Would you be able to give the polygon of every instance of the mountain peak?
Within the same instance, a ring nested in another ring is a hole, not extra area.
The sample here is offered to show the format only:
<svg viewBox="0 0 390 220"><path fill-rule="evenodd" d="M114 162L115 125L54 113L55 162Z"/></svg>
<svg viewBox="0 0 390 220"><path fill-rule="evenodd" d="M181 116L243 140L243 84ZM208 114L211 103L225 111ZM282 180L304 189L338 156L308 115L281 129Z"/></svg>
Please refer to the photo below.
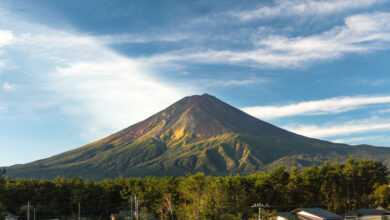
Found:
<svg viewBox="0 0 390 220"><path fill-rule="evenodd" d="M214 96L206 94L185 97L158 113L145 120L127 128L120 133L120 136L126 137L126 141L132 141L143 136L150 137L167 141L186 139L188 141L196 141L207 138L218 136L227 133L235 133L256 135L283 134L293 134L251 116L232 106L225 103Z"/></svg>
<svg viewBox="0 0 390 220"><path fill-rule="evenodd" d="M363 155L385 161L389 159L390 149L365 146L350 146L313 139L294 134L253 117L209 94L204 94L185 97L154 115L115 134L77 149L25 165L19 165L6 169L10 175L16 177L40 177L53 178L59 175L71 177L75 175L95 179L120 176L175 175L183 175L189 172L203 172L214 175L223 175L239 173L247 174L262 170L278 165L287 165L300 167L335 159L345 159L352 156L359 158Z"/></svg>
<svg viewBox="0 0 390 220"><path fill-rule="evenodd" d="M200 97L198 98L203 97L214 97L215 99L215 97L207 93L204 93L200 95L192 95L187 97ZM186 98L185 96L184 98Z"/></svg>
<svg viewBox="0 0 390 220"><path fill-rule="evenodd" d="M207 93L205 93L199 96L202 98L214 99L218 99L216 97L211 95Z"/></svg>
<svg viewBox="0 0 390 220"><path fill-rule="evenodd" d="M172 105L175 105L177 103L184 102L182 101L186 102L197 101L197 102L201 100L218 101L220 100L214 96L210 95L206 93L205 93L201 95L196 95L188 96L183 98L177 102Z"/></svg>

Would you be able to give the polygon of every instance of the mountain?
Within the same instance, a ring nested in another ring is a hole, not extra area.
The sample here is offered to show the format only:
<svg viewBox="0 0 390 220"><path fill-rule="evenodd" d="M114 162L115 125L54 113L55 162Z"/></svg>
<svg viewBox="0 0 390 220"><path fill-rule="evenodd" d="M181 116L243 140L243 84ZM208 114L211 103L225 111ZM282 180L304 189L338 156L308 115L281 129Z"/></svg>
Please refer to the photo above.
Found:
<svg viewBox="0 0 390 220"><path fill-rule="evenodd" d="M76 149L45 159L26 164L7 167L8 176L16 177L54 178L58 175L69 177L76 175L92 179L101 179L109 177L127 176L161 176L170 175L177 176L200 171L212 175L247 174L262 170L267 170L279 165L306 167L315 163L319 164L325 161L344 160L350 157L380 160L390 165L390 148L369 146L365 145L354 146L333 143L306 137L290 132L253 117L231 106L208 94L186 97L147 119L105 138Z"/></svg>

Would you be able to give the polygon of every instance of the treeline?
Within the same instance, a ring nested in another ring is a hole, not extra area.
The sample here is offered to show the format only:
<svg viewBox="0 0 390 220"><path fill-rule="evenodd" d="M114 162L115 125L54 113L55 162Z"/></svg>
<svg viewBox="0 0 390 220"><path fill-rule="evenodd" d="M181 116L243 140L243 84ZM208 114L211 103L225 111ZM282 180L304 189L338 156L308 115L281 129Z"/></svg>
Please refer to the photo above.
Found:
<svg viewBox="0 0 390 220"><path fill-rule="evenodd" d="M333 212L340 214L359 208L381 207L389 207L390 201L389 172L382 162L349 159L346 163L326 163L320 166L315 165L301 171L295 168L289 170L283 166L276 168L268 173L258 173L246 176L211 177L200 173L183 177L166 177L126 178L108 179L97 182L75 177L70 179L59 177L53 180L17 179L11 179L7 177L0 177L0 208L9 210L25 219L28 200L31 206L31 212L35 208L37 219L46 219L56 217L77 216L79 203L81 207L81 216L93 219L108 219L111 213L115 213L121 210L129 210L131 197L136 195L139 200L139 210L153 218L166 219L247 219L256 217L257 209L250 207L255 203L270 204L269 210L288 211L300 207L321 207Z"/></svg>

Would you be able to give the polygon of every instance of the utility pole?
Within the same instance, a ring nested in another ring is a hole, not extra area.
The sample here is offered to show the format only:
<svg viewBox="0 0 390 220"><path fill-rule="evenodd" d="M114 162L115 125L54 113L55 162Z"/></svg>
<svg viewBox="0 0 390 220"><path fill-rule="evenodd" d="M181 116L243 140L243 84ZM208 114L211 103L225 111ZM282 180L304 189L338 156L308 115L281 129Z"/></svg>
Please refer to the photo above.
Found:
<svg viewBox="0 0 390 220"><path fill-rule="evenodd" d="M135 210L136 220L140 219L139 218L138 207L138 200L136 195L135 197Z"/></svg>
<svg viewBox="0 0 390 220"><path fill-rule="evenodd" d="M80 216L81 210L81 204L79 200L78 207L78 220L81 220Z"/></svg>
<svg viewBox="0 0 390 220"><path fill-rule="evenodd" d="M27 209L27 220L30 220L30 211L29 213L30 209L30 204L28 200Z"/></svg>
<svg viewBox="0 0 390 220"><path fill-rule="evenodd" d="M256 203L250 207L254 207L252 208L257 207L259 210L259 220L262 220L261 213L262 208L266 208L270 206L268 204Z"/></svg>
<svg viewBox="0 0 390 220"><path fill-rule="evenodd" d="M37 219L34 217L36 217L35 213L36 209L34 206L33 212L34 220Z"/></svg>
<svg viewBox="0 0 390 220"><path fill-rule="evenodd" d="M130 204L130 212L131 220L133 219L133 197L131 194L130 199L131 197Z"/></svg>
<svg viewBox="0 0 390 220"><path fill-rule="evenodd" d="M169 199L166 195L165 199L167 203L168 207L167 206L169 213L170 211L171 216L171 220L173 220L173 215L171 203L171 196L170 194Z"/></svg>

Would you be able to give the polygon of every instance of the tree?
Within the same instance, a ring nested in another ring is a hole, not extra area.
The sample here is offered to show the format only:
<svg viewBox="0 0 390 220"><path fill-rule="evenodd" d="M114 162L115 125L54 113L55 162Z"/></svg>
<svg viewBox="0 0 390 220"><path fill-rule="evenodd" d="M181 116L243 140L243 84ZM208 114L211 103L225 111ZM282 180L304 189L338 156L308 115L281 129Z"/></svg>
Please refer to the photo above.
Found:
<svg viewBox="0 0 390 220"><path fill-rule="evenodd" d="M0 220L5 220L6 214L6 208L0 200Z"/></svg>
<svg viewBox="0 0 390 220"><path fill-rule="evenodd" d="M390 192L388 170L381 162L362 160L358 161L351 158L345 163L325 163L319 167L315 165L302 171L295 168L288 169L284 167L278 167L268 173L262 172L244 176L239 175L222 177L205 176L202 172L184 177L166 177L126 178L108 179L99 182L86 180L77 177L73 178L58 177L54 180L12 179L2 176L4 172L0 171L0 209L5 210L4 204L7 210L21 216L26 214L26 200L37 209L37 216L60 217L64 218L70 214L77 214L79 201L81 201L82 215L91 219L106 219L113 213L123 210L129 210L131 196L136 196L139 201L139 209L146 215L161 219L248 219L256 217L256 210L250 207L255 203L267 203L281 211L290 211L294 208L313 206L322 207L334 212L341 213L355 209L381 206L390 208Z"/></svg>
<svg viewBox="0 0 390 220"><path fill-rule="evenodd" d="M6 208L2 201L4 199L4 195L5 187L4 188L5 182L4 175L6 174L6 170L4 167L0 172L0 220L4 220L6 216Z"/></svg>
<svg viewBox="0 0 390 220"><path fill-rule="evenodd" d="M261 219L264 220L276 220L277 218L277 212L276 210L272 210L262 209L261 212ZM249 219L254 220L260 219L259 218L258 213L256 213L253 215L254 216Z"/></svg>
<svg viewBox="0 0 390 220"><path fill-rule="evenodd" d="M388 184L381 185L377 184L374 187L375 190L374 191L369 197L372 201L373 206L376 207L381 207L390 208L390 185Z"/></svg>

